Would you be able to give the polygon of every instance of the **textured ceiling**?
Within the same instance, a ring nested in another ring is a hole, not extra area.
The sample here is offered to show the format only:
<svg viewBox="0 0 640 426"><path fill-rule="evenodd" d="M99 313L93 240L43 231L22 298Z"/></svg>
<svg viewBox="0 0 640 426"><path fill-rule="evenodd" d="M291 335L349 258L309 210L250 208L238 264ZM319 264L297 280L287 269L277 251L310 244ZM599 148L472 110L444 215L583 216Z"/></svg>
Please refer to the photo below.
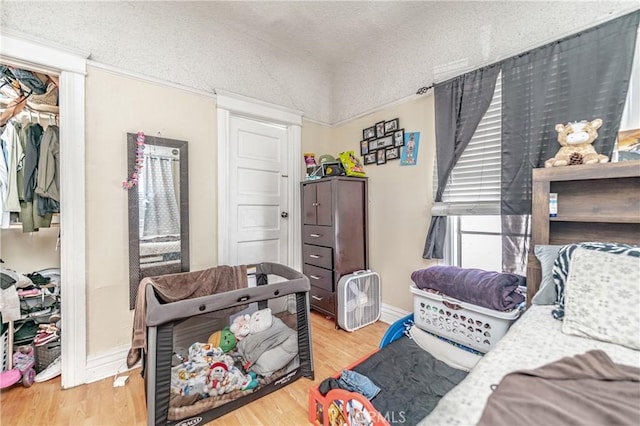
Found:
<svg viewBox="0 0 640 426"><path fill-rule="evenodd" d="M639 1L474 1L470 2L452 1L362 1L340 2L289 1L119 2L17 2L2 0L0 26L90 52L91 58L99 62L208 91L219 88L304 111L307 117L326 123L335 123L414 93L417 88L454 75L468 69L489 63L639 8Z"/></svg>

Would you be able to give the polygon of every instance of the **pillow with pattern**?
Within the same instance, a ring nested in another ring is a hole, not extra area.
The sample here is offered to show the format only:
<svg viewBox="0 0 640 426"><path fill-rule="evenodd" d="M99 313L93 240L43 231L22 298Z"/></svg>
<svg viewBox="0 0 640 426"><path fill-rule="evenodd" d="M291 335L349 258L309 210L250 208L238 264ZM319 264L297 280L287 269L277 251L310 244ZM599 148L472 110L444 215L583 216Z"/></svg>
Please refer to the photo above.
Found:
<svg viewBox="0 0 640 426"><path fill-rule="evenodd" d="M611 252L591 250L579 247L573 252L570 269L565 287L565 312L562 328L563 333L594 339L625 346L640 351L640 280L640 257L633 255L622 255Z"/></svg>
<svg viewBox="0 0 640 426"><path fill-rule="evenodd" d="M553 278L555 283L557 296L556 302L557 308L552 311L552 314L555 319L562 320L564 313L564 298L565 300L564 290L569 272L573 252L579 247L592 250L608 252L614 254L626 255L640 257L640 246L618 243L590 242L584 242L582 243L570 244L565 246L560 249L553 265Z"/></svg>

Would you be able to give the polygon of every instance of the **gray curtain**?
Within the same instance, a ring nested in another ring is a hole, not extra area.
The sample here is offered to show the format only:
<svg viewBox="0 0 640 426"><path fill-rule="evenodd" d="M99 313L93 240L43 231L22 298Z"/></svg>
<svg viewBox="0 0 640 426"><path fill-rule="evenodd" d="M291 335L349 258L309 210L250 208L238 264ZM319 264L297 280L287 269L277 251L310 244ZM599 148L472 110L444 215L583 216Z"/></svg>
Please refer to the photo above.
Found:
<svg viewBox="0 0 640 426"><path fill-rule="evenodd" d="M140 210L142 219L140 236L147 237L173 235L180 233L180 216L176 194L174 180L172 160L167 158L145 155L143 171L144 176L142 180L143 191L140 195Z"/></svg>
<svg viewBox="0 0 640 426"><path fill-rule="evenodd" d="M633 59L640 12L630 14L503 61L502 66L502 167L501 200L503 243L503 268L505 272L525 273L531 206L532 168L544 167L544 161L554 156L559 147L555 124L600 118L604 121L594 146L599 153L611 156L626 99Z"/></svg>
<svg viewBox="0 0 640 426"><path fill-rule="evenodd" d="M490 103L494 92L496 80L500 70L498 66L494 65L477 70L438 84L434 87L435 103L437 175L438 185L434 201L440 202L451 172L460 157L467 146ZM433 216L427 236L423 253L423 259L443 258L443 250L446 232L446 216Z"/></svg>

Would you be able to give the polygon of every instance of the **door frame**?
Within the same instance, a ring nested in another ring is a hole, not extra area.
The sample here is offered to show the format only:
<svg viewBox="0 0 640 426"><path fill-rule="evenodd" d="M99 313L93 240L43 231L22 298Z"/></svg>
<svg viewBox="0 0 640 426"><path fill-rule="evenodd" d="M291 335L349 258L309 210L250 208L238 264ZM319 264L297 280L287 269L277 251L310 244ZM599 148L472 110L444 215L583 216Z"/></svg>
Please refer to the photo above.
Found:
<svg viewBox="0 0 640 426"><path fill-rule="evenodd" d="M230 214L228 208L230 201L229 181L230 177L229 162L230 145L229 136L230 120L232 116L242 117L279 125L286 127L288 147L287 157L288 169L288 203L287 210L289 214L287 222L287 265L297 270L301 270L302 261L301 246L301 229L300 194L299 183L301 179L301 140L302 112L222 90L216 89L217 116L218 164L218 265L229 264L230 238L229 232Z"/></svg>
<svg viewBox="0 0 640 426"><path fill-rule="evenodd" d="M89 54L75 50L49 46L40 41L9 30L3 30L1 34L0 60L19 66L59 73L60 85L59 93L60 121L60 191L61 195L60 204L60 230L62 242L60 249L61 277L60 287L63 298L61 305L61 328L65 330L61 340L62 361L61 366L61 388L68 388L84 384L87 376L86 313L86 262L85 195L85 88L86 62Z"/></svg>

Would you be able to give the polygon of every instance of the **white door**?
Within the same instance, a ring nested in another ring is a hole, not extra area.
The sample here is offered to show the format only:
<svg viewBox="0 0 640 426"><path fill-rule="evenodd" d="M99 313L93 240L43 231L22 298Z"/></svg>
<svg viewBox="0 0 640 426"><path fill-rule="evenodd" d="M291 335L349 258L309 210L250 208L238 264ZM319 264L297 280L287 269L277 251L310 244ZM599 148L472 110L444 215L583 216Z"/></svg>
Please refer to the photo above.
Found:
<svg viewBox="0 0 640 426"><path fill-rule="evenodd" d="M266 261L288 264L288 216L289 212L288 187L288 136L286 127L279 125L232 115L229 118L229 220L229 264L253 264Z"/></svg>

